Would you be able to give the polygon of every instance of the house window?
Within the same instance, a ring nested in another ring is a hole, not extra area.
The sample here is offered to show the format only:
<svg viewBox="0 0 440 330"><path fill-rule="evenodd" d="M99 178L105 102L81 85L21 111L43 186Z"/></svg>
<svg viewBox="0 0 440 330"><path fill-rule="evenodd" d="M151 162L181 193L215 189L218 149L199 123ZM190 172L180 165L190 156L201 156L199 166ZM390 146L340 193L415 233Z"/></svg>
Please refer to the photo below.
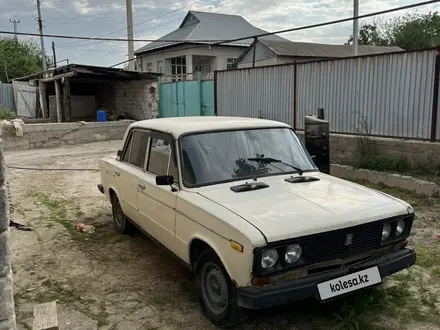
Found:
<svg viewBox="0 0 440 330"><path fill-rule="evenodd" d="M227 69L231 69L235 68L235 63L236 59L234 58L227 58Z"/></svg>
<svg viewBox="0 0 440 330"><path fill-rule="evenodd" d="M157 61L157 71L158 73L162 73L163 71L163 61Z"/></svg>
<svg viewBox="0 0 440 330"><path fill-rule="evenodd" d="M195 70L197 72L210 72L211 70L211 60L208 58L203 58L198 60L196 65Z"/></svg>
<svg viewBox="0 0 440 330"><path fill-rule="evenodd" d="M152 62L148 62L146 65L146 71L148 72L152 72Z"/></svg>
<svg viewBox="0 0 440 330"><path fill-rule="evenodd" d="M171 74L174 75L186 74L186 57L177 57L171 59Z"/></svg>

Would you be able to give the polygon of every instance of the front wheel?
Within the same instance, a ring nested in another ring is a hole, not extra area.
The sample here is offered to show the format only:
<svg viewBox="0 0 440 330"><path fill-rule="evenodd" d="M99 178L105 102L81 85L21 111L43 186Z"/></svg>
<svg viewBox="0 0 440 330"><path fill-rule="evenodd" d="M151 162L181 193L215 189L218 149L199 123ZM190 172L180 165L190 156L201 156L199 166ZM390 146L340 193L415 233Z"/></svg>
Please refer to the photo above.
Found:
<svg viewBox="0 0 440 330"><path fill-rule="evenodd" d="M245 310L237 305L236 290L225 269L217 255L211 250L204 250L196 261L195 270L195 276L196 288L202 308L204 314L210 322L218 327L223 328L233 327L242 323L246 320Z"/></svg>

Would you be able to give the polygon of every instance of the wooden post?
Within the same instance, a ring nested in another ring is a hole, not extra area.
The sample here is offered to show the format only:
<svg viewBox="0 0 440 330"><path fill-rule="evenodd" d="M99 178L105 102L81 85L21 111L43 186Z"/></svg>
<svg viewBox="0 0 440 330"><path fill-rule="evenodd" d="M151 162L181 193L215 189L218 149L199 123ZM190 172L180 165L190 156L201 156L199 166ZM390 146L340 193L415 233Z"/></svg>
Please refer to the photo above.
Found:
<svg viewBox="0 0 440 330"><path fill-rule="evenodd" d="M56 101L57 118L57 122L60 123L62 122L62 110L61 95L60 80L56 80L54 81L55 85Z"/></svg>
<svg viewBox="0 0 440 330"><path fill-rule="evenodd" d="M41 81L39 83L39 90L40 104L42 111L42 118L46 118L46 113L48 117L49 116L46 91L46 83L45 83Z"/></svg>
<svg viewBox="0 0 440 330"><path fill-rule="evenodd" d="M64 103L63 101L64 107L63 106L64 113L64 117L66 122L70 122L71 118L71 107L70 88L70 79L66 78L62 78L63 84L63 93Z"/></svg>
<svg viewBox="0 0 440 330"><path fill-rule="evenodd" d="M33 316L34 314L33 326L32 330L59 330L58 320L57 313L57 306L55 301L48 303L40 304L34 307L34 311Z"/></svg>

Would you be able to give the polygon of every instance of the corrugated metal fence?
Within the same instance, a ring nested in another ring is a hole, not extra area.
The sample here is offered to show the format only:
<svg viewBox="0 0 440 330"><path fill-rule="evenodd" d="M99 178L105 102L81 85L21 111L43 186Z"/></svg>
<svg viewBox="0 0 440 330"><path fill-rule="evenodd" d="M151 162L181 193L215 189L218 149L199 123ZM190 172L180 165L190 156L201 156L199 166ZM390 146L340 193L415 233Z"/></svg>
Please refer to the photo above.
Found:
<svg viewBox="0 0 440 330"><path fill-rule="evenodd" d="M0 107L3 107L13 111L15 111L16 107L15 106L13 89L12 84L2 83L0 81Z"/></svg>
<svg viewBox="0 0 440 330"><path fill-rule="evenodd" d="M263 117L263 118L285 122L291 125L293 124L294 90L294 66L274 66L272 67L263 67L256 69L252 69L225 71L220 71L216 73L216 93L217 115L226 116Z"/></svg>
<svg viewBox="0 0 440 330"><path fill-rule="evenodd" d="M258 117L261 109L263 118L281 121L292 125L299 130L304 129L304 116L308 114L316 114L317 108L323 108L330 123L330 132L352 134L364 129L364 124L368 124L368 128L372 135L407 138L430 139L432 132L434 85L436 50L389 54L374 56L322 61L267 67L262 67L216 72L216 109L218 115ZM440 114L437 118L436 138L440 140Z"/></svg>

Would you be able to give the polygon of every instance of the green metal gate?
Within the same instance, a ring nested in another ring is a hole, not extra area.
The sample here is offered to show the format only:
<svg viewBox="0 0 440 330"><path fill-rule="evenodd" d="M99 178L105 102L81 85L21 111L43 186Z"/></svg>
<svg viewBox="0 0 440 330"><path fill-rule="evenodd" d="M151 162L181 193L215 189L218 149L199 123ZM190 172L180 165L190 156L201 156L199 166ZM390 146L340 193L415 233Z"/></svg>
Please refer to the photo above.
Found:
<svg viewBox="0 0 440 330"><path fill-rule="evenodd" d="M214 116L214 82L211 80L203 80L200 73L197 80L191 81L182 81L162 83L159 79L159 113L160 117L173 117L196 116Z"/></svg>

